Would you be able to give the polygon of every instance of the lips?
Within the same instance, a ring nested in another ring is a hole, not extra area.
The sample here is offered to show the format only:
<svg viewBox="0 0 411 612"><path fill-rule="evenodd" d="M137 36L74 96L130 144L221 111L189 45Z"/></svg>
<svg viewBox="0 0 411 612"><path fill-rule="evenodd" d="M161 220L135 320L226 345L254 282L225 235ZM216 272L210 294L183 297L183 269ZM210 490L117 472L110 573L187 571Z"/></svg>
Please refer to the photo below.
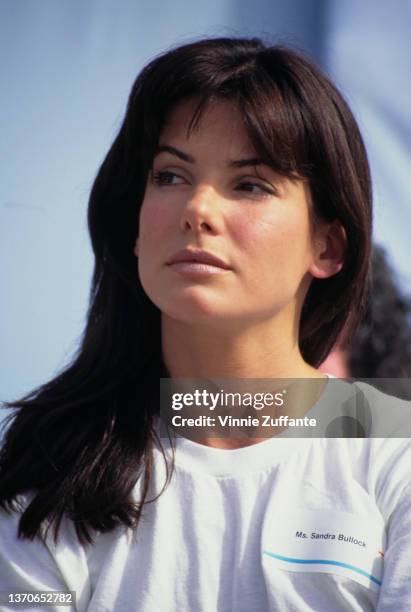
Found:
<svg viewBox="0 0 411 612"><path fill-rule="evenodd" d="M229 270L231 268L225 262L216 256L208 252L205 251L185 249L174 254L167 263L167 265L171 265L177 263L187 262L196 263L200 263L209 265L217 267L223 269Z"/></svg>

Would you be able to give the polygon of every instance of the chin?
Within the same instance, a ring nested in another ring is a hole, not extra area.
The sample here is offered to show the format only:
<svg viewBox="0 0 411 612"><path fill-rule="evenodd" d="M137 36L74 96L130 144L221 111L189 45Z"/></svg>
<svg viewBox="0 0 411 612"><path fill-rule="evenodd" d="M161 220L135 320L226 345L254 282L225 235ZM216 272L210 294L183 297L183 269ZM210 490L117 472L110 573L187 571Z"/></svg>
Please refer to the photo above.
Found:
<svg viewBox="0 0 411 612"><path fill-rule="evenodd" d="M180 298L181 299L170 300L158 306L163 314L177 320L187 323L197 323L225 318L220 308L218 308L216 304L207 300L196 300Z"/></svg>
<svg viewBox="0 0 411 612"><path fill-rule="evenodd" d="M227 307L227 302L225 297L223 301L216 291L210 288L192 285L187 287L162 287L160 291L152 292L151 295L147 292L149 297L164 314L183 320L199 320L211 317L218 317Z"/></svg>

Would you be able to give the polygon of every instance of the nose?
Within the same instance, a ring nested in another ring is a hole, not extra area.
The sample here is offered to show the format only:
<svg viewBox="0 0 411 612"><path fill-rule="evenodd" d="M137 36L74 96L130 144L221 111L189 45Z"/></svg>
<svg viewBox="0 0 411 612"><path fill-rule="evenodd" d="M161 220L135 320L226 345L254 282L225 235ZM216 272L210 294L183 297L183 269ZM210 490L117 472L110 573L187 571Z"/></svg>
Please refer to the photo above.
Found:
<svg viewBox="0 0 411 612"><path fill-rule="evenodd" d="M222 226L222 215L220 198L213 188L209 187L203 187L198 189L190 198L185 205L181 215L180 224L181 229L184 233L191 232L198 234L204 233L217 234L221 232Z"/></svg>

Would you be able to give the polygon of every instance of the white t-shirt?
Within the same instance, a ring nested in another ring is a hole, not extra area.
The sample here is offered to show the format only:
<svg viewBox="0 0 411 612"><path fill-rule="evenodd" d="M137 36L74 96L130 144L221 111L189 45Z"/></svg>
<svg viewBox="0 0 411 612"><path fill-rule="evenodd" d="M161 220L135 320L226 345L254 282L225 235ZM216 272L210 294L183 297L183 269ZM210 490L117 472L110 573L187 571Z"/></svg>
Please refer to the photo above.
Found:
<svg viewBox="0 0 411 612"><path fill-rule="evenodd" d="M0 591L75 590L77 598L76 608L52 606L43 610L73 610L95 612L285 612L410 611L411 604L411 441L399 438L295 438L281 436L235 450L214 449L179 437L176 442L175 468L170 484L156 501L147 504L137 531L119 527L107 534L96 534L93 546L80 546L71 520L64 519L57 544L16 539L18 515L0 512ZM166 472L161 452L155 449L155 463L150 498L162 489ZM365 385L361 386L371 406L383 407L388 397ZM163 440L167 455L171 452L169 443ZM2 603L1 612L14 609ZM139 485L135 489L135 499L139 496ZM393 406L400 403L389 397ZM326 401L327 387L321 399Z"/></svg>

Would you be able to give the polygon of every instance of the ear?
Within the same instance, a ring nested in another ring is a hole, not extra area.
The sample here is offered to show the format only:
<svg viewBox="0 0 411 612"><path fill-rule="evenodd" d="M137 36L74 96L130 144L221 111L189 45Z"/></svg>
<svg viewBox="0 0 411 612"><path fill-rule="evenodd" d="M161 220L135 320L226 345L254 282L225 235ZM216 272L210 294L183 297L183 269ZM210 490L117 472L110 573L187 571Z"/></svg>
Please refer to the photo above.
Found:
<svg viewBox="0 0 411 612"><path fill-rule="evenodd" d="M138 244L139 238L137 237L134 247L133 252L136 257L138 257L138 250L139 246Z"/></svg>
<svg viewBox="0 0 411 612"><path fill-rule="evenodd" d="M336 220L331 223L319 223L316 228L313 242L314 260L309 269L309 271L314 278L325 279L337 274L343 267L345 256L347 240L346 232L340 221Z"/></svg>

